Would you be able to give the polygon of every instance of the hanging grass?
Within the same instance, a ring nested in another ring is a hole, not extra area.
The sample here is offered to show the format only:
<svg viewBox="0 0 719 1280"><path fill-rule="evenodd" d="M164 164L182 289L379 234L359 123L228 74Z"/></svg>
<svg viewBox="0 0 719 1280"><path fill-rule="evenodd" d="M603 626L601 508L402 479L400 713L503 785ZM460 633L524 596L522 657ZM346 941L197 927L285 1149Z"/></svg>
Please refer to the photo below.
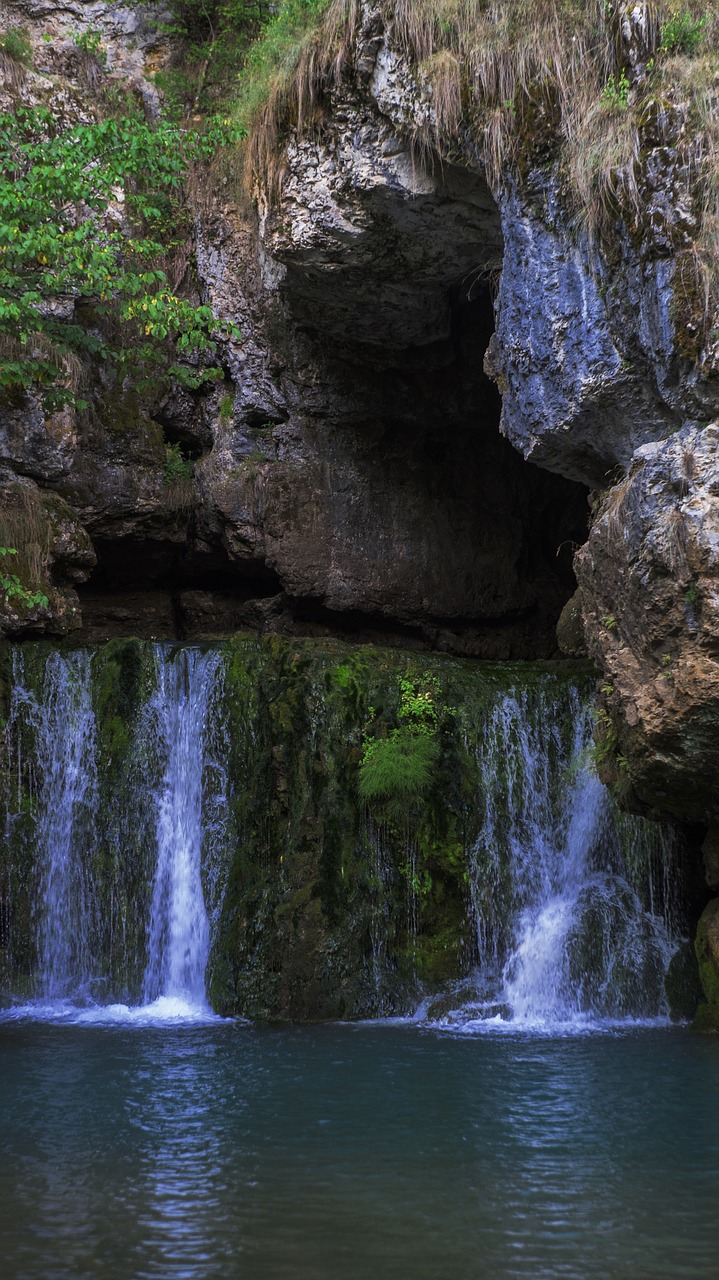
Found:
<svg viewBox="0 0 719 1280"><path fill-rule="evenodd" d="M405 728L395 730L386 738L374 739L366 743L359 776L359 793L368 802L419 798L427 791L432 782L439 754L439 744L434 735L427 733L417 733Z"/></svg>

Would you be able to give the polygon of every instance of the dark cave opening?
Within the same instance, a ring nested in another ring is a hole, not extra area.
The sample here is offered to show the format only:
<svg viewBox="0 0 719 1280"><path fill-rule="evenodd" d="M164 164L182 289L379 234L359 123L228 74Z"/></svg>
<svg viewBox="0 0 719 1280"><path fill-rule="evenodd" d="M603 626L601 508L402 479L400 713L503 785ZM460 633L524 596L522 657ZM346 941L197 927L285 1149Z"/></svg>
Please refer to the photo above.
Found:
<svg viewBox="0 0 719 1280"><path fill-rule="evenodd" d="M557 656L556 622L575 588L572 553L586 539L588 512L585 487L528 463L499 432L501 396L482 363L495 326L493 289L503 250L499 213L481 176L444 166L435 192L407 199L406 192L382 190L368 196L371 207L361 236L327 244L322 252L287 259L281 294L282 326L274 301L266 332L268 368L281 392L274 409L255 402L240 385L241 418L233 420L235 471L220 463L218 485L238 485L229 501L222 492L207 524L207 477L201 511L195 504L184 521L130 537L95 541L99 564L79 596L91 637L127 630L186 639L244 627L375 640L498 659ZM179 398L162 420L163 436L189 458L228 451L227 427L215 422L213 442L189 426L188 408ZM222 403L236 404L229 389Z"/></svg>

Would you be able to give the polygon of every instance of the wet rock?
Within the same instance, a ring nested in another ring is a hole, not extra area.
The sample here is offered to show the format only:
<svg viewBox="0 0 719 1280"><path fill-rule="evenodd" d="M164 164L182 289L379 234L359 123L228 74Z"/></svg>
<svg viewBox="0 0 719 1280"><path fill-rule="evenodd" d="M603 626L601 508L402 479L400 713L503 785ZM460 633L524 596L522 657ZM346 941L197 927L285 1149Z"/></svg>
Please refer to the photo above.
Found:
<svg viewBox="0 0 719 1280"><path fill-rule="evenodd" d="M713 899L706 908L699 922L696 936L695 947L705 1002L699 1005L694 1023L695 1030L719 1032L719 899Z"/></svg>
<svg viewBox="0 0 719 1280"><path fill-rule="evenodd" d="M702 845L702 851L704 863L706 883L710 888L719 889L719 829L713 825L709 830Z"/></svg>
<svg viewBox="0 0 719 1280"><path fill-rule="evenodd" d="M562 654L568 657L587 657L587 649L584 634L580 592L577 591L567 602L561 612L557 626L557 641Z"/></svg>
<svg viewBox="0 0 719 1280"><path fill-rule="evenodd" d="M692 1021L704 996L696 953L692 943L688 941L681 944L671 961L664 982L665 990L671 1018L675 1021Z"/></svg>
<svg viewBox="0 0 719 1280"><path fill-rule="evenodd" d="M713 423L702 430L686 429L668 440L639 448L627 479L613 488L600 505L587 543L577 555L576 564L589 651L604 674L604 691L633 793L644 805L688 821L715 822L719 804L719 753L716 730L719 713L719 598L716 590L719 550L719 425Z"/></svg>

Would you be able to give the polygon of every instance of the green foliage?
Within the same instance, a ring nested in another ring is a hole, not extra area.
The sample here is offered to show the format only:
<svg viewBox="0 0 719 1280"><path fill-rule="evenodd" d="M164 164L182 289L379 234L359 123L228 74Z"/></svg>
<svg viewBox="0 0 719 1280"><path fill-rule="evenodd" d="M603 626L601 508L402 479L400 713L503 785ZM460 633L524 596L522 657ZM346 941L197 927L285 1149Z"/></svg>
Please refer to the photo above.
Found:
<svg viewBox="0 0 719 1280"><path fill-rule="evenodd" d="M227 395L222 398L219 407L219 415L223 421L229 421L232 419L234 410L234 399L231 395Z"/></svg>
<svg viewBox="0 0 719 1280"><path fill-rule="evenodd" d="M433 734L439 726L441 714L450 711L447 707L439 708L436 700L439 692L436 679L426 675L421 682L410 678L400 678L401 700L398 717L412 732L420 734Z"/></svg>
<svg viewBox="0 0 719 1280"><path fill-rule="evenodd" d="M694 19L688 11L680 11L673 14L661 28L660 48L668 54L684 54L691 57L697 53L704 39L707 17Z"/></svg>
<svg viewBox="0 0 719 1280"><path fill-rule="evenodd" d="M177 51L175 64L156 72L155 82L164 96L165 113L176 120L192 112L216 110L234 87L249 46L272 16L273 7L265 0L169 0L158 28L173 37Z"/></svg>
<svg viewBox="0 0 719 1280"><path fill-rule="evenodd" d="M0 39L0 50L14 61L28 67L32 64L32 45L28 33L23 27L11 26Z"/></svg>
<svg viewBox="0 0 719 1280"><path fill-rule="evenodd" d="M184 457L179 444L167 444L166 449L166 457L163 472L164 482L169 485L180 483L190 479L192 475L194 464L192 460Z"/></svg>
<svg viewBox="0 0 719 1280"><path fill-rule="evenodd" d="M0 567L0 590L5 604L18 605L24 608L32 608L36 606L48 607L48 597L43 593L38 591L34 592L27 589L16 574L8 574ZM5 557L17 555L17 549L0 547L0 557Z"/></svg>
<svg viewBox="0 0 719 1280"><path fill-rule="evenodd" d="M89 27L74 37L74 42L77 48L93 57L99 66L104 69L106 64L106 53L102 46L102 34L99 30Z"/></svg>
<svg viewBox="0 0 719 1280"><path fill-rule="evenodd" d="M692 580L684 596L684 600L687 605L692 607L698 604L701 598L701 594L696 581Z"/></svg>
<svg viewBox="0 0 719 1280"><path fill-rule="evenodd" d="M166 275L156 262L172 245L173 228L181 216L183 179L190 164L211 156L231 135L217 120L202 134L184 133L166 122L154 125L129 117L109 119L61 132L50 110L19 107L14 114L0 113L0 350L0 391L34 388L41 392L48 409L73 400L80 359L95 356L115 366L121 375L131 371L139 391L167 378L195 386L212 374L177 364L177 355L214 354L217 330L209 307L195 306L171 292ZM117 224L118 192L124 197L123 213L131 229L129 234ZM57 316L57 302L75 304L71 320ZM89 323L81 323L83 306L89 313Z"/></svg>
<svg viewBox="0 0 719 1280"><path fill-rule="evenodd" d="M443 718L454 713L453 709L438 703L439 689L437 679L426 673L421 677L400 677L400 704L397 716L400 724L383 737L365 734L359 779L359 793L366 801L397 801L414 799L422 796L432 783L439 757L440 746L438 732Z"/></svg>
<svg viewBox="0 0 719 1280"><path fill-rule="evenodd" d="M434 737L426 733L415 733L408 729L394 729L387 738L370 739L365 742L359 780L360 795L367 801L420 797L431 783L438 756L438 744Z"/></svg>
<svg viewBox="0 0 719 1280"><path fill-rule="evenodd" d="M263 30L261 37L250 48L239 84L239 96L236 109L238 118L244 128L248 127L267 98L275 81L292 73L307 35L315 29L329 6L329 0L284 0Z"/></svg>
<svg viewBox="0 0 719 1280"><path fill-rule="evenodd" d="M240 31L256 31L269 20L274 6L264 0L169 0L166 8L171 16L169 22L161 23L161 29L168 34L180 37L194 44L199 44L218 39L221 33L231 30Z"/></svg>
<svg viewBox="0 0 719 1280"><path fill-rule="evenodd" d="M603 708L599 708L595 715L594 742L590 752L590 760L604 781L610 781L610 774L615 774L615 780L626 779L629 765L627 757L619 751L619 739L616 727L609 713Z"/></svg>
<svg viewBox="0 0 719 1280"><path fill-rule="evenodd" d="M612 110L623 110L627 108L628 104L630 86L625 71L623 69L619 77L612 73L609 77L602 91L601 96L602 104Z"/></svg>

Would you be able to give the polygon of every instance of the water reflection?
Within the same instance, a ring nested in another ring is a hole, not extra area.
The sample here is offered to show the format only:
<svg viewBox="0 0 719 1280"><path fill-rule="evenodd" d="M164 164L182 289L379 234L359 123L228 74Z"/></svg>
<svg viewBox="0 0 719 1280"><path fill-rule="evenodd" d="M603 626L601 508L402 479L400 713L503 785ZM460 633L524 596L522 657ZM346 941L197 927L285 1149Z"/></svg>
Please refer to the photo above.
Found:
<svg viewBox="0 0 719 1280"><path fill-rule="evenodd" d="M719 1234L715 1209L719 1189L719 1121L714 1104L719 1077L719 1045L668 1032L554 1041L507 1037L454 1040L407 1027L262 1029L221 1024L199 1029L157 1031L25 1025L0 1028L0 1222L5 1280L102 1276L103 1280L326 1280L363 1280L374 1273L383 1280L499 1280L534 1277L713 1277Z"/></svg>

